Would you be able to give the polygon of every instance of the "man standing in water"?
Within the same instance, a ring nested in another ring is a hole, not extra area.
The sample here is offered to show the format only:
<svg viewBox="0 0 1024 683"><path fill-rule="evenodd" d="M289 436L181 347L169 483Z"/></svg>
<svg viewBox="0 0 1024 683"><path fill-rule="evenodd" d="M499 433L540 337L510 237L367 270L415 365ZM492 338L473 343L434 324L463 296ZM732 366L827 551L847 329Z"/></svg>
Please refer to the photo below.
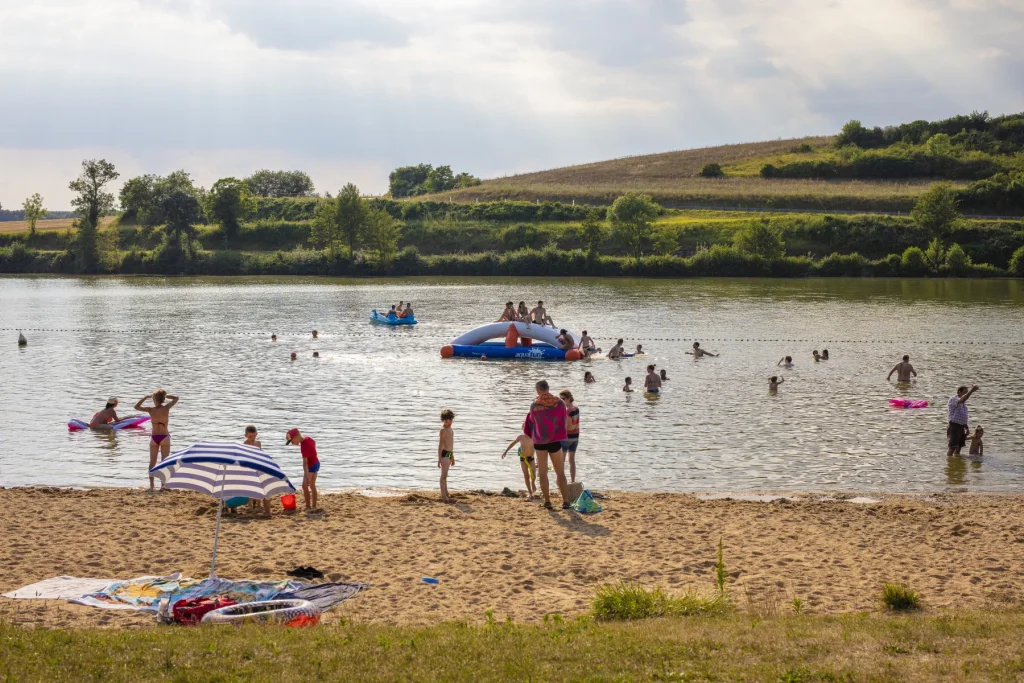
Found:
<svg viewBox="0 0 1024 683"><path fill-rule="evenodd" d="M557 483L562 499L562 509L568 509L570 505L567 489L568 485L564 470L564 454L562 448L562 442L568 439L568 415L566 406L562 400L550 393L548 382L541 380L535 384L537 398L532 404L523 426L523 433L531 438L534 444L535 454L545 509L552 509L548 471L548 459L550 454L552 468L555 470Z"/></svg>
<svg viewBox="0 0 1024 683"><path fill-rule="evenodd" d="M966 443L967 435L969 431L968 420L968 410L966 403L970 396L979 389L977 384L969 389L965 386L959 387L955 396L950 398L947 405L948 411L948 420L947 432L948 446L947 457L960 456L961 449Z"/></svg>
<svg viewBox="0 0 1024 683"><path fill-rule="evenodd" d="M136 403L135 410L147 412L150 416L152 427L150 447L150 463L149 470L156 466L158 454L161 462L170 454L169 411L180 399L174 395L168 395L165 390L159 389L150 396L145 396ZM153 407L149 408L143 407L143 402L152 397ZM154 491L154 478L150 476L150 491ZM165 406L163 401L169 399Z"/></svg>
<svg viewBox="0 0 1024 683"><path fill-rule="evenodd" d="M896 364L890 371L887 377L887 382L895 372L896 373L898 383L903 383L910 382L912 376L916 378L917 374L914 368L909 361L909 355L904 355L901 362Z"/></svg>
<svg viewBox="0 0 1024 683"><path fill-rule="evenodd" d="M693 355L695 359L698 359L705 356L713 357L717 357L717 354L712 353L705 350L701 348L699 342L695 341L692 345L693 351L684 352L688 355Z"/></svg>

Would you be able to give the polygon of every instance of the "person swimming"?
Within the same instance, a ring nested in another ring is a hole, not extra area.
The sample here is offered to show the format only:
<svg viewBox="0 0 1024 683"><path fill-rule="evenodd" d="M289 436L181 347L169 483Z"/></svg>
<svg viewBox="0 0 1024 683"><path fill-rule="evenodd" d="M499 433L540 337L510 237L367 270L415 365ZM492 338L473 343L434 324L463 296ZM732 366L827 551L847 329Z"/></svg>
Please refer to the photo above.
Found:
<svg viewBox="0 0 1024 683"><path fill-rule="evenodd" d="M821 356L821 360L825 360L825 361L829 360L829 353L828 349L823 349L822 352Z"/></svg>
<svg viewBox="0 0 1024 683"><path fill-rule="evenodd" d="M819 362L822 360L822 356L820 355L818 350L813 350L812 354L814 361L815 362Z"/></svg>
<svg viewBox="0 0 1024 683"><path fill-rule="evenodd" d="M791 368L794 366L793 362L792 357L788 355L778 361L777 366L781 366L787 368Z"/></svg>
<svg viewBox="0 0 1024 683"><path fill-rule="evenodd" d="M706 356L711 357L716 357L719 355L707 351L701 348L699 342L695 341L692 345L692 351L685 352L686 355L692 355L696 359Z"/></svg>
<svg viewBox="0 0 1024 683"><path fill-rule="evenodd" d="M770 393L776 393L780 384L784 382L784 378L776 376L771 376L768 381L769 381L768 389Z"/></svg>
<svg viewBox="0 0 1024 683"><path fill-rule="evenodd" d="M661 369L663 370L660 370L660 378L662 382L669 381L669 378L667 377L667 373L665 369Z"/></svg>
<svg viewBox="0 0 1024 683"><path fill-rule="evenodd" d="M277 340L277 336L276 334L272 334L271 336L271 340L272 342L276 342Z"/></svg>
<svg viewBox="0 0 1024 683"><path fill-rule="evenodd" d="M635 351L633 355L636 356L641 355L645 355L645 352L643 351L642 344L637 344Z"/></svg>
<svg viewBox="0 0 1024 683"><path fill-rule="evenodd" d="M590 371L586 371L584 375L584 382L589 384L590 383L595 383L596 381L593 375Z"/></svg>

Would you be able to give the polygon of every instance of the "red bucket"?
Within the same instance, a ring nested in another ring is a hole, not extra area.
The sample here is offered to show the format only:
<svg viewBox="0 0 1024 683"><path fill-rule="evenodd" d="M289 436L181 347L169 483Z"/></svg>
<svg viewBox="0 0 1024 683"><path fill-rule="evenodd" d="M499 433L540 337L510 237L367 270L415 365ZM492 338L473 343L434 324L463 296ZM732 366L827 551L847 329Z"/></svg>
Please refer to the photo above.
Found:
<svg viewBox="0 0 1024 683"><path fill-rule="evenodd" d="M284 510L296 510L296 496L293 494L286 494L281 497L281 502Z"/></svg>

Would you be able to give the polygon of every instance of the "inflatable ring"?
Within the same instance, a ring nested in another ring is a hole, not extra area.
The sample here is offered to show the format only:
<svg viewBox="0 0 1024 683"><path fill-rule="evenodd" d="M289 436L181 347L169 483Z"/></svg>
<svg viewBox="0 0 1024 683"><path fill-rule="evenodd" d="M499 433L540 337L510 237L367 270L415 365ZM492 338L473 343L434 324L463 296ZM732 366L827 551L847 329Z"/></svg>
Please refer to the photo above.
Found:
<svg viewBox="0 0 1024 683"><path fill-rule="evenodd" d="M312 626L318 623L321 612L312 602L300 599L284 599L243 603L212 610L202 617L202 624L234 624L257 623L274 623L292 627Z"/></svg>

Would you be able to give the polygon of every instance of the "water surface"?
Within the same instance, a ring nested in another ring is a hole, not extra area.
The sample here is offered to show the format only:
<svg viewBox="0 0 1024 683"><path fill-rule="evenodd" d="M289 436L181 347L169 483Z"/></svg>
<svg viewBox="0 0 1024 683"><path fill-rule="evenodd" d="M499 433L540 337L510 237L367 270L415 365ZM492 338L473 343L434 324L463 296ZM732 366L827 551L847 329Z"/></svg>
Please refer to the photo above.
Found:
<svg viewBox="0 0 1024 683"><path fill-rule="evenodd" d="M67 433L68 418L88 419L111 394L120 397L122 415L142 396L162 387L182 397L170 420L174 448L203 439L241 439L246 423L257 424L265 447L294 478L302 476L299 454L283 445L285 430L296 425L318 441L322 488L435 487L438 414L443 407L455 410L457 466L450 477L453 488L522 486L518 462L498 456L518 432L538 378L573 391L581 408L580 479L593 488L687 491L843 490L869 492L1020 491L1024 482L1024 334L1024 286L1018 281L844 280L654 280L441 278L379 281L296 278L0 278L0 404L0 485L137 486L145 483L148 433ZM645 359L568 363L440 359L439 347L473 326L494 321L508 298L533 302L542 297L557 324L589 331L606 350L620 336L650 353ZM983 387L970 402L971 423L986 427L985 462L945 458L945 402L960 383ZM422 323L412 329L372 326L367 312L401 300L413 300ZM641 382L648 361L668 370L670 379L661 395L622 394L624 376ZM912 386L896 387L884 375L907 352L921 375ZM886 400L898 396L928 399L937 407L916 411L891 411ZM722 357L695 361L684 353L694 338ZM786 378L777 396L768 395L766 381L774 373ZM785 353L795 356L796 368L781 371L774 365ZM815 364L810 351L828 347L833 360ZM20 327L31 342L22 350L14 344ZM583 385L583 370L592 370L598 383Z"/></svg>

